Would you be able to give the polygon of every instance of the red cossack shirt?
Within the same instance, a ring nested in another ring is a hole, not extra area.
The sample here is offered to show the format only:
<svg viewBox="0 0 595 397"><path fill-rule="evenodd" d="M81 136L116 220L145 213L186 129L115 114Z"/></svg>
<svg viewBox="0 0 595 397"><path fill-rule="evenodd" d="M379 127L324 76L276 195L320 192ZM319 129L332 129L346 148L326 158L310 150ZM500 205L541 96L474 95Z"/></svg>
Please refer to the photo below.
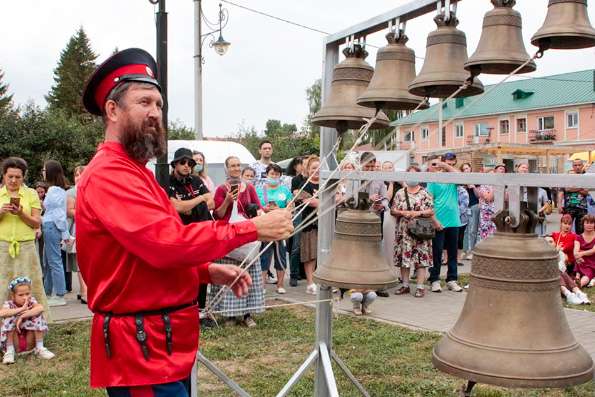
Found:
<svg viewBox="0 0 595 397"><path fill-rule="evenodd" d="M178 381L189 376L198 349L199 327L198 309L195 305L171 313L173 355L167 355L163 320L160 315L150 315L143 317L150 359L146 361L135 335L136 329L133 316L113 317L110 322L111 359L106 355L103 332L104 313L120 314L156 310L188 304L196 300L199 283L209 283L208 262L222 257L230 251L257 238L255 226L249 221L233 224L222 222L203 222L184 226L165 192L145 165L130 158L118 142L106 142L100 146L96 155L85 170L77 187L76 216L77 255L80 268L88 287L88 304L94 313L91 340L91 387L150 385Z"/></svg>

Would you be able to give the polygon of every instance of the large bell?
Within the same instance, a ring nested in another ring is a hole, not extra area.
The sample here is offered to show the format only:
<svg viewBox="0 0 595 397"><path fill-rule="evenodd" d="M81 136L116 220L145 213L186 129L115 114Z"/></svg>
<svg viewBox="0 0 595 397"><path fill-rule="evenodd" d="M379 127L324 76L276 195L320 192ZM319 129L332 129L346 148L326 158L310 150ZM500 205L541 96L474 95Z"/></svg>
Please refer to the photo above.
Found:
<svg viewBox="0 0 595 397"><path fill-rule="evenodd" d="M468 58L465 33L457 29L458 21L453 13L447 21L443 13L433 18L439 28L430 33L427 40L427 46L424 64L418 76L409 86L409 92L417 96L444 98L448 97L456 91L470 78L470 74L464 70L464 65ZM471 84L456 95L456 97L465 97L484 93L483 84L475 77Z"/></svg>
<svg viewBox="0 0 595 397"><path fill-rule="evenodd" d="M391 32L386 35L388 45L380 49L377 54L375 71L367 90L357 99L357 104L368 107L395 110L415 110L424 99L413 95L408 92L408 86L415 77L415 52L405 45L408 40L407 36L401 33Z"/></svg>
<svg viewBox="0 0 595 397"><path fill-rule="evenodd" d="M590 23L587 10L587 0L549 0L547 16L543 25L531 39L532 44L543 50L550 49L575 49L586 48L595 46L595 30Z"/></svg>
<svg viewBox="0 0 595 397"><path fill-rule="evenodd" d="M491 0L495 8L487 13L484 17L482 32L478 46L475 52L465 64L465 69L471 71L475 76L481 73L492 74L508 74L524 64L530 57L525 48L522 35L522 21L521 14L512 8L515 4L515 0ZM516 73L528 73L536 70L536 63L531 61Z"/></svg>
<svg viewBox="0 0 595 397"><path fill-rule="evenodd" d="M361 45L356 44L352 47L347 47L343 52L347 59L335 66L333 73L333 79L329 95L319 112L312 118L312 123L318 126L335 128L340 132L350 129L357 129L366 124L366 119L371 119L376 114L375 110L357 105L356 101L369 84L375 70L364 60L368 54ZM377 115L377 121L371 125L372 129L384 128L388 127L389 120L381 110Z"/></svg>
<svg viewBox="0 0 595 397"><path fill-rule="evenodd" d="M370 204L369 200L361 197L366 195L360 194L358 209L347 209L339 214L336 221L335 239L332 244L330 254L326 261L320 265L314 274L314 280L320 284L348 289L367 289L376 290L395 286L399 281L393 265L388 263L383 254L381 242L382 236L380 217L369 210Z"/></svg>
<svg viewBox="0 0 595 397"><path fill-rule="evenodd" d="M457 322L434 348L433 363L440 370L470 381L471 386L475 383L483 383L507 387L526 387L530 388L561 387L587 382L593 378L593 362L590 356L576 341L568 325L561 303L558 264L558 253L542 239L532 233L538 219L534 213L526 210L522 213L520 225L516 230L506 223L508 211L503 211L494 218L499 230L495 235L481 242L474 250L469 291L463 309Z"/></svg>

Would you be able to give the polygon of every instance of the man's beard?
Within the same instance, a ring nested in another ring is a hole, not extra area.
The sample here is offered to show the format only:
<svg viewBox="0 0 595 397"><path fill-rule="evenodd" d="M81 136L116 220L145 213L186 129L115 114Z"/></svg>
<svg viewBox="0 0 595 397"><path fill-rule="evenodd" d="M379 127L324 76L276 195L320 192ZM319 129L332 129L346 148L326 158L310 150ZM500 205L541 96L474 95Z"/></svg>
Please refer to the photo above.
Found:
<svg viewBox="0 0 595 397"><path fill-rule="evenodd" d="M146 162L154 157L159 157L165 153L165 140L163 128L160 122L155 118L149 117L144 119L141 124L136 124L129 116L125 122L122 130L120 140L129 156L140 162Z"/></svg>

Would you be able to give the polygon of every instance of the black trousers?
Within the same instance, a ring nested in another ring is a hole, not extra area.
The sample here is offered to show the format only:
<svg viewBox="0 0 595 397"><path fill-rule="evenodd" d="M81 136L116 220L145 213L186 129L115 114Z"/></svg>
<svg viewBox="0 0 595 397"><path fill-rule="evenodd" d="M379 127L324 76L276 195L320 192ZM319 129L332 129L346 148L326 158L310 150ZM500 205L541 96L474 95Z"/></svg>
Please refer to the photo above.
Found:
<svg viewBox="0 0 595 397"><path fill-rule="evenodd" d="M429 283L430 282L438 281L440 277L440 271L442 263L442 253L445 248L447 252L447 268L448 268L446 281L457 281L458 277L458 257L458 251L457 253L459 227L448 227L440 231L436 231L436 235L432 241L433 265L430 271Z"/></svg>
<svg viewBox="0 0 595 397"><path fill-rule="evenodd" d="M587 210L586 210L579 208L573 207L569 207L571 208L564 208L564 213L567 214L571 215L573 219L576 234L582 234L584 230L582 220L584 216L588 214Z"/></svg>

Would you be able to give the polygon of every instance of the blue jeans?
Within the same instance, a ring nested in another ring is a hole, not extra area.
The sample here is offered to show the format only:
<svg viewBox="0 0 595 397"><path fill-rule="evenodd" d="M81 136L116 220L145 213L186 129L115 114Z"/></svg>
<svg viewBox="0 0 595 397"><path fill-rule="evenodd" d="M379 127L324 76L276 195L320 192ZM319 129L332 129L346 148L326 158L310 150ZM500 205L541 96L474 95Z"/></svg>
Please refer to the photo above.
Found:
<svg viewBox="0 0 595 397"><path fill-rule="evenodd" d="M44 262L45 266L44 271L44 286L46 294L49 298L54 290L56 295L61 297L65 295L65 276L62 262L61 249L60 245L62 240L62 235L53 222L42 223L42 227L44 238Z"/></svg>
<svg viewBox="0 0 595 397"><path fill-rule="evenodd" d="M169 397L188 397L189 393L189 384L187 380L180 381L163 384L144 386L122 387L108 387L106 390L109 397L129 397L138 396Z"/></svg>
<svg viewBox="0 0 595 397"><path fill-rule="evenodd" d="M273 262L275 269L281 271L285 271L287 267L287 262L286 258L287 252L284 241L275 242L270 246L262 253L260 258L261 262L261 268L262 272L268 271L271 262L271 258L274 258ZM263 243L263 246L267 246L265 245L270 243Z"/></svg>
<svg viewBox="0 0 595 397"><path fill-rule="evenodd" d="M459 227L448 227L440 231L436 231L436 235L432 242L433 265L430 271L429 283L430 282L438 281L440 276L440 270L442 263L442 254L445 248L447 252L447 266L448 268L446 281L457 281L458 277L458 271L457 267L458 263L458 254L457 249Z"/></svg>
<svg viewBox="0 0 595 397"><path fill-rule="evenodd" d="M470 207L471 213L469 217L467 227L465 230L465 234L463 248L464 251L468 252L474 249L474 248L477 243L478 236L479 216L480 211L479 208L479 203Z"/></svg>

